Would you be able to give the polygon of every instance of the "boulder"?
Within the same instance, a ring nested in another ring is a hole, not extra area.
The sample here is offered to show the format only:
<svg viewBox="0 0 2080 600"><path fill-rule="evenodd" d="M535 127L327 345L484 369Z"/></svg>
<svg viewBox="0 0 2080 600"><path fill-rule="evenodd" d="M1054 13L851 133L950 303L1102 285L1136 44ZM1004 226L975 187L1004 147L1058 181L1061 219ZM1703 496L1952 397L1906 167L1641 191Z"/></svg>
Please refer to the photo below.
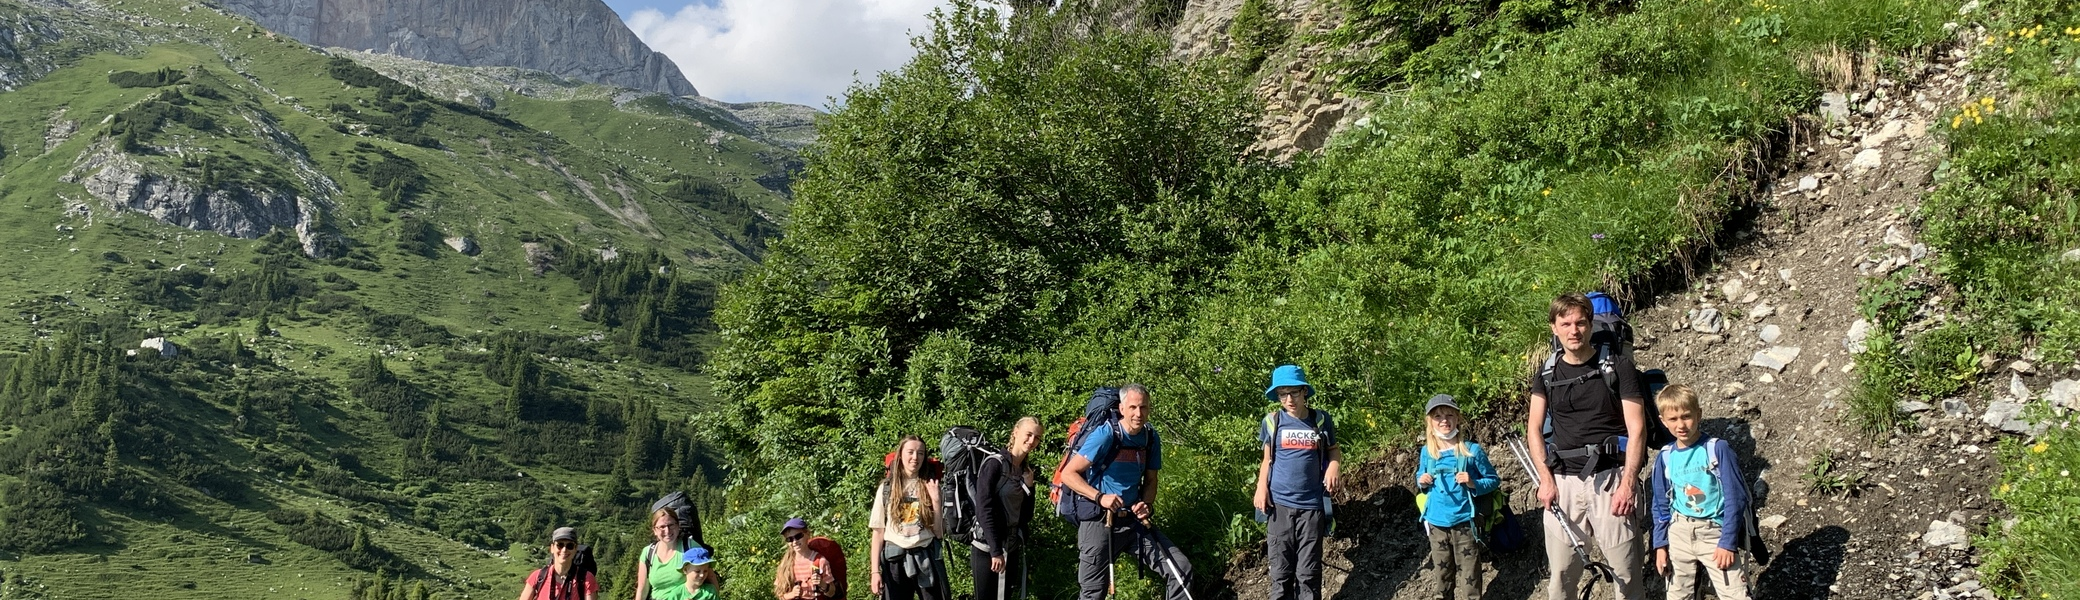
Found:
<svg viewBox="0 0 2080 600"><path fill-rule="evenodd" d="M1780 372L1794 362L1802 351L1800 347L1777 346L1756 352L1747 364L1752 366L1756 366L1774 372Z"/></svg>
<svg viewBox="0 0 2080 600"><path fill-rule="evenodd" d="M179 355L179 351L176 344L163 337L156 337L143 340L140 344L139 349L155 351L161 358L173 358Z"/></svg>
<svg viewBox="0 0 2080 600"><path fill-rule="evenodd" d="M1720 286L1720 290L1726 300L1730 302L1737 301L1743 297L1744 283L1739 278L1731 278Z"/></svg>
<svg viewBox="0 0 2080 600"><path fill-rule="evenodd" d="M2080 410L2080 380L2065 379L2055 382L2044 392L2043 398L2054 407L2064 410Z"/></svg>
<svg viewBox="0 0 2080 600"><path fill-rule="evenodd" d="M1690 316L1690 328L1695 331L1708 334L1716 334L1724 328L1724 319L1721 313L1715 308L1705 308L1693 312Z"/></svg>
<svg viewBox="0 0 2080 600"><path fill-rule="evenodd" d="M1947 521L1932 521L1922 539L1925 545L1937 547L1946 547L1959 550L1967 548L1970 542L1969 532L1963 526Z"/></svg>
<svg viewBox="0 0 2080 600"><path fill-rule="evenodd" d="M1850 326L1843 340L1844 347L1852 354L1862 354L1866 349L1866 343L1871 325L1867 320L1859 319Z"/></svg>
<svg viewBox="0 0 2080 600"><path fill-rule="evenodd" d="M1883 149L1872 148L1863 150L1857 153L1852 160L1851 167L1860 170L1868 170L1877 168L1883 165Z"/></svg>
<svg viewBox="0 0 2080 600"><path fill-rule="evenodd" d="M480 252L480 248L472 238L467 236L461 236L459 237L449 237L444 239L445 244L454 250L465 255L474 256Z"/></svg>
<svg viewBox="0 0 2080 600"><path fill-rule="evenodd" d="M1762 326L1759 336L1764 343L1775 344L1778 340L1782 338L1782 332L1779 326L1772 324Z"/></svg>

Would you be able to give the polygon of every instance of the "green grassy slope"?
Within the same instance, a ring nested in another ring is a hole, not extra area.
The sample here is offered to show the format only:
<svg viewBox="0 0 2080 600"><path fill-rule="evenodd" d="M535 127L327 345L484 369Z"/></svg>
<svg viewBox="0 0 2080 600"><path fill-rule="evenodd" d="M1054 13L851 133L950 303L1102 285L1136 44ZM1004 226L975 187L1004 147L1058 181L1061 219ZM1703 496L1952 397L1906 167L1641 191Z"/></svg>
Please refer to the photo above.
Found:
<svg viewBox="0 0 2080 600"><path fill-rule="evenodd" d="M582 523L611 569L625 562L645 495L706 481L703 453L684 423L708 401L701 362L714 283L755 263L787 210L787 198L761 184L794 158L723 119L608 90L552 100L505 95L489 110L424 95L239 19L179 1L132 0L97 10L0 3L0 13L58 28L60 42L22 45L7 73L27 73L0 106L0 382L0 561L0 597L347 597L377 577L419 584L440 597L509 596L537 548L552 524ZM307 245L289 230L255 240L186 228L114 206L85 185L103 165L126 161L165 186L208 192L212 203L271 196L302 198ZM171 338L184 352L170 361L125 354L151 336ZM78 360L36 360L47 348L76 348ZM475 254L452 250L442 239L468 237ZM372 354L383 356L385 376L365 368Z"/></svg>

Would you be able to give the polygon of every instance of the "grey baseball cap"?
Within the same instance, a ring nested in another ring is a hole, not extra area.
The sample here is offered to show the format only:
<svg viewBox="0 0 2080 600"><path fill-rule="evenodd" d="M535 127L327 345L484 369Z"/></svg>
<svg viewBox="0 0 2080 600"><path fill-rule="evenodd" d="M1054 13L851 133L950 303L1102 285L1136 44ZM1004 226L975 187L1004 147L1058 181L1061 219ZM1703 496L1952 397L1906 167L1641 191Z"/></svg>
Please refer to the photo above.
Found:
<svg viewBox="0 0 2080 600"><path fill-rule="evenodd" d="M1452 396L1444 394L1439 394L1432 397L1426 404L1423 414L1427 415L1437 408L1443 406L1448 406L1457 410L1461 410L1456 404Z"/></svg>
<svg viewBox="0 0 2080 600"><path fill-rule="evenodd" d="M561 527L553 530L551 542L563 541L565 540L576 541L577 533L576 529L572 527Z"/></svg>

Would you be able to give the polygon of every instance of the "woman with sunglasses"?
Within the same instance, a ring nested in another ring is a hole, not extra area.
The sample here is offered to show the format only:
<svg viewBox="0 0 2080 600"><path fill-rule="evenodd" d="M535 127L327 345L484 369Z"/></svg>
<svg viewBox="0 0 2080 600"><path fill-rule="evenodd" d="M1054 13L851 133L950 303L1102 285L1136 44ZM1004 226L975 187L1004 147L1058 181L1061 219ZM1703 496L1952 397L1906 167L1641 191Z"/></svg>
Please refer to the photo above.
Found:
<svg viewBox="0 0 2080 600"><path fill-rule="evenodd" d="M806 521L795 517L783 525L782 534L788 550L781 558L775 572L774 593L777 600L824 600L832 597L835 585L829 560L810 548L808 540L810 534Z"/></svg>
<svg viewBox="0 0 2080 600"><path fill-rule="evenodd" d="M1045 433L1037 418L1029 416L1019 420L1014 427L1004 453L985 458L979 468L975 491L976 515L980 534L972 545L970 560L975 600L1002 600L1013 595L1012 590L1022 590L1026 584L1022 560L1024 544L1034 509L1034 494L1038 472L1029 459Z"/></svg>
<svg viewBox="0 0 2080 600"><path fill-rule="evenodd" d="M939 503L939 485L924 472L927 451L921 438L906 435L898 445L895 458L877 491L868 523L871 533L870 551L871 557L870 593L886 600L948 600L946 575L939 544L940 526L935 509Z"/></svg>
<svg viewBox="0 0 2080 600"><path fill-rule="evenodd" d="M548 565L529 574L518 600L595 600L598 590L598 582L592 574L575 572L574 565L578 551L575 528L563 527L554 530L549 548L552 562Z"/></svg>
<svg viewBox="0 0 2080 600"><path fill-rule="evenodd" d="M635 600L688 600L691 595L685 587L685 579L682 573L683 553L688 549L680 535L677 517L672 508L663 508L652 512L653 544L645 546L638 563Z"/></svg>

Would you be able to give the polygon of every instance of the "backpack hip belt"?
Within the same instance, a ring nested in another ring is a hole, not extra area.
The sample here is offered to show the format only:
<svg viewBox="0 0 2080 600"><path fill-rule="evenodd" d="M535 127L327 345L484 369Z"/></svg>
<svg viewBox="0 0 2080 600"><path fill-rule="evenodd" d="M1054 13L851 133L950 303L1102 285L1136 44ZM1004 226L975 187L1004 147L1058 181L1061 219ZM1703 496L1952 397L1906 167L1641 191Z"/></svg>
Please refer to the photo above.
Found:
<svg viewBox="0 0 2080 600"><path fill-rule="evenodd" d="M1620 436L1611 436L1601 443L1577 448L1553 450L1548 452L1549 459L1547 465L1549 469L1558 469L1562 461L1580 458L1587 458L1583 469L1574 475L1591 476L1600 471L1599 466L1601 456L1608 454L1622 455L1624 442Z"/></svg>

